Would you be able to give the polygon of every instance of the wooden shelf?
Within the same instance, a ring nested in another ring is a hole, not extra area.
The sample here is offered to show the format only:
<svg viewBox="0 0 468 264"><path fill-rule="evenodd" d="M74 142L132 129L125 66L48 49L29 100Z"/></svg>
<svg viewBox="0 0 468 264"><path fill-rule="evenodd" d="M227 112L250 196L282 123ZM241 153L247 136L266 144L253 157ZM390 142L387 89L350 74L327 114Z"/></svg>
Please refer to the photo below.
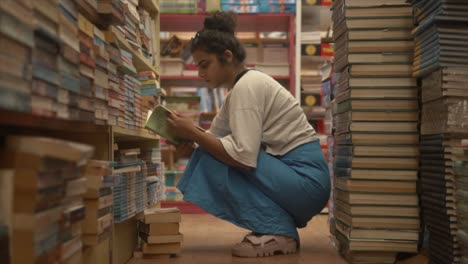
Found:
<svg viewBox="0 0 468 264"><path fill-rule="evenodd" d="M279 31L290 32L290 23L294 18L294 14L275 14L237 14L237 21L238 25L236 30L239 32L266 32ZM160 21L161 19L161 31L175 32L180 31L178 32L199 31L203 26L203 22L206 14L161 14Z"/></svg>
<svg viewBox="0 0 468 264"><path fill-rule="evenodd" d="M111 129L114 135L115 142L116 141L132 141L153 140L158 140L160 137L157 135L145 130L138 130L128 129L116 126L112 126Z"/></svg>
<svg viewBox="0 0 468 264"><path fill-rule="evenodd" d="M19 112L0 109L0 127L26 128L33 130L57 131L70 132L86 133L105 132L109 126L103 125L96 125L90 122L78 121L66 120L62 119L38 116L31 113L25 113Z"/></svg>
<svg viewBox="0 0 468 264"><path fill-rule="evenodd" d="M133 63L137 70L140 71L152 71L156 73L156 75L160 75L159 74L156 69L141 53L132 48L132 47L122 34L115 28L113 28L112 31L114 34L121 48L132 54L133 58Z"/></svg>
<svg viewBox="0 0 468 264"><path fill-rule="evenodd" d="M139 0L139 5L141 6L147 11L154 17L158 12L159 14L159 7L155 0Z"/></svg>

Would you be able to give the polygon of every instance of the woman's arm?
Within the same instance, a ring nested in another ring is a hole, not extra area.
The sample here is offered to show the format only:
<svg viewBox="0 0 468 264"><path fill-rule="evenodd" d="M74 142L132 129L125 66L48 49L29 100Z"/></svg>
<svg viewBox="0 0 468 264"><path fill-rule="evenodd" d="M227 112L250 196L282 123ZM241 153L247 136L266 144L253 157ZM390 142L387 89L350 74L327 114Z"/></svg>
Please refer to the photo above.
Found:
<svg viewBox="0 0 468 264"><path fill-rule="evenodd" d="M188 119L176 114L171 114L168 120L171 125L176 132L178 136L188 139L196 143L207 151L212 155L222 162L230 166L238 167L246 169L251 169L251 167L245 165L237 161L230 156L226 151L220 140L214 136L208 133L202 131L194 126L191 120Z"/></svg>
<svg viewBox="0 0 468 264"><path fill-rule="evenodd" d="M251 168L237 161L230 156L226 151L220 140L214 136L208 133L197 130L190 139L197 143L215 157L224 163L231 166L244 168L245 169L251 169Z"/></svg>

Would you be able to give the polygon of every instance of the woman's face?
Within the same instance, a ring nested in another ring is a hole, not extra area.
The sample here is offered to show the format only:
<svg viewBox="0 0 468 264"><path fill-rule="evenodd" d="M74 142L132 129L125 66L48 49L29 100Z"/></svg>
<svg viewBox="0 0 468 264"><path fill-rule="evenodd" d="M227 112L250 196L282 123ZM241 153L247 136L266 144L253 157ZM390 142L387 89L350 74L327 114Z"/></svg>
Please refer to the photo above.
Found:
<svg viewBox="0 0 468 264"><path fill-rule="evenodd" d="M199 76L206 81L207 87L212 89L216 88L221 87L225 84L227 80L228 72L226 68L226 64L221 64L215 53L209 53L202 50L197 50L192 53L194 60L198 67Z"/></svg>

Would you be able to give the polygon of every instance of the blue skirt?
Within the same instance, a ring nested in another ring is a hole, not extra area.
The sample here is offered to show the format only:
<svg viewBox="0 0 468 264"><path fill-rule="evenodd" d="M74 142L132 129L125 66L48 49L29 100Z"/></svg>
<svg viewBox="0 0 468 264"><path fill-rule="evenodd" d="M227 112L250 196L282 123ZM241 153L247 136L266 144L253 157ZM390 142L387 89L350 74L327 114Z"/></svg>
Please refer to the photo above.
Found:
<svg viewBox="0 0 468 264"><path fill-rule="evenodd" d="M177 187L184 195L184 200L196 204L211 214L239 226L250 230L256 233L288 236L299 240L297 229L305 227L309 221L325 207L330 195L330 181L327 163L324 157L318 139L316 141L302 145L281 156L273 156L262 150L258 156L257 168L250 170L232 167L223 163L201 148L195 150L187 167Z"/></svg>

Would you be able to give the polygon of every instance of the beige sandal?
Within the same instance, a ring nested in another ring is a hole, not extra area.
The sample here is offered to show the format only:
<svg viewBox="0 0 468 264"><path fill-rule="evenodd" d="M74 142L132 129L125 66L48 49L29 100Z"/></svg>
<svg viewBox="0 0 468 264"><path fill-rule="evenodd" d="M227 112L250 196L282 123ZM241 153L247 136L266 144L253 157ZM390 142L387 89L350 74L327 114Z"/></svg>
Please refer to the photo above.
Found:
<svg viewBox="0 0 468 264"><path fill-rule="evenodd" d="M297 248L297 244L296 240L290 237L278 235L265 235L257 236L250 234L245 236L243 241L235 245L232 249L232 255L240 257L255 257L272 256L276 254L291 254L296 253Z"/></svg>

